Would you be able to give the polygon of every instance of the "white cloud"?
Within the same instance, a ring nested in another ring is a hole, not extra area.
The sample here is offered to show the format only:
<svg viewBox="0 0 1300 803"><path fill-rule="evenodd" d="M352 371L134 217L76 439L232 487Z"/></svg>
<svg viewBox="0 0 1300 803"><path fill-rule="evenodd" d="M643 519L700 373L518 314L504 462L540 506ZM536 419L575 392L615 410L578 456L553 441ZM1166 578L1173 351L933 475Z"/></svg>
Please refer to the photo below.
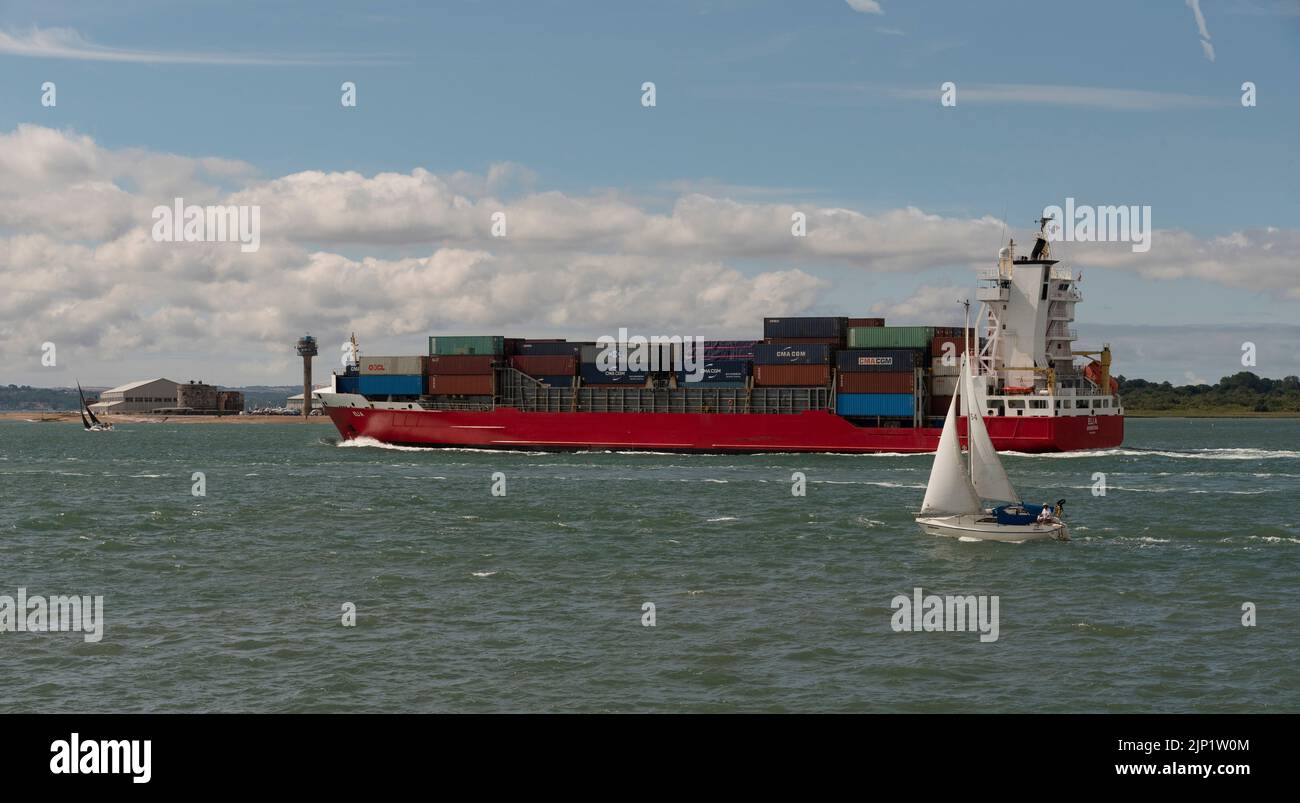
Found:
<svg viewBox="0 0 1300 803"><path fill-rule="evenodd" d="M1015 84L958 84L958 98L960 103L1027 104L1122 110L1155 111L1177 109L1222 107L1230 104L1227 100L1206 96L1157 91L1061 85ZM940 92L937 86L932 88L905 89L890 91L897 97L936 103Z"/></svg>
<svg viewBox="0 0 1300 803"><path fill-rule="evenodd" d="M162 64L190 64L264 66L306 66L339 63L341 59L317 56L288 57L253 54L148 51L135 49L110 47L93 43L74 29L33 27L24 32L0 31L0 54L40 58Z"/></svg>
<svg viewBox="0 0 1300 803"><path fill-rule="evenodd" d="M877 0L846 0L849 7L855 11L863 13L884 14L883 10Z"/></svg>
<svg viewBox="0 0 1300 803"><path fill-rule="evenodd" d="M1263 227L1205 239L1177 229L1157 230L1153 233L1150 250L1145 253L1133 253L1129 243L1074 243L1056 255L1065 257L1076 267L1097 267L1131 271L1150 279L1173 280L1194 278L1300 301L1300 269L1297 265L1295 255L1300 252L1300 230Z"/></svg>
<svg viewBox="0 0 1300 803"><path fill-rule="evenodd" d="M415 352L427 333L460 331L593 337L624 325L656 333L753 337L766 314L798 314L833 302L815 268L834 265L863 271L917 274L936 268L988 265L1004 227L993 217L951 218L909 207L873 214L807 203L747 202L688 191L663 211L653 211L614 193L518 192L507 200L493 195L502 187L518 188L536 180L521 166L489 167L483 174L381 173L306 171L263 181L246 163L102 147L86 136L34 126L22 126L0 138L0 359L20 381L59 384L39 363L40 343L56 342L62 367L95 384L117 384L177 355L231 373L205 372L210 380L229 383L280 382L293 377L284 349L305 330L328 342L355 330L364 342ZM1150 252L1134 255L1125 243L1114 247L1073 244L1068 257L1073 263L1167 279L1194 278L1300 299L1292 255L1300 251L1300 229L1253 229L1206 240L1177 230L1156 230ZM235 244L154 243L149 211L179 194L192 203L259 203L262 208L262 249L246 254ZM880 305L894 322L958 323L970 287L923 286L908 298ZM490 236L493 211L507 212L508 237ZM807 214L807 237L791 236L791 214Z"/></svg>
<svg viewBox="0 0 1300 803"><path fill-rule="evenodd" d="M886 300L872 305L872 315L886 318L890 324L905 325L963 325L965 314L961 303L966 300L972 301L971 317L973 321L978 312L978 304L973 297L972 286L944 285L924 285L919 287L907 298L900 300Z"/></svg>
<svg viewBox="0 0 1300 803"><path fill-rule="evenodd" d="M1206 20L1200 6L1200 0L1185 0L1187 6L1193 11L1194 17L1201 40L1201 45L1205 56L1211 62L1215 62L1215 52L1213 46L1210 41L1211 37L1207 25Z"/></svg>

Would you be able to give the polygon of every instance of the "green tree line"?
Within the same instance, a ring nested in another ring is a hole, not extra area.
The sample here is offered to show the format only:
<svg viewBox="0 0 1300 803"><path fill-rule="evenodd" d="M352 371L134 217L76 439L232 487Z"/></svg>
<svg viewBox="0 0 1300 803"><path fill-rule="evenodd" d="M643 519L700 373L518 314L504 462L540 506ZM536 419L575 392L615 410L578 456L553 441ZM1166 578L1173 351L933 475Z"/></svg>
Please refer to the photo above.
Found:
<svg viewBox="0 0 1300 803"><path fill-rule="evenodd" d="M1175 386L1168 382L1156 383L1141 379L1127 379L1123 376L1116 377L1124 407L1129 410L1208 412L1300 412L1300 377L1288 376L1281 379L1267 379L1246 370L1221 379L1215 384L1192 384Z"/></svg>

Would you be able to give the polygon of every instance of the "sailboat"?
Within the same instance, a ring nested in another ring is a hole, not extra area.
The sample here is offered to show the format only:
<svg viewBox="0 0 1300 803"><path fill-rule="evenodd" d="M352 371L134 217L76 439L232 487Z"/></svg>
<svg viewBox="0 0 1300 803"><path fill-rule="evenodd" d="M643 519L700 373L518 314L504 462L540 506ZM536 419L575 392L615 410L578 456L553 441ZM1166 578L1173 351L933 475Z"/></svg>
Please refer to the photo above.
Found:
<svg viewBox="0 0 1300 803"><path fill-rule="evenodd" d="M82 406L81 415L84 431L111 431L114 425L100 421L89 407L85 399L84 394L78 381L78 390Z"/></svg>
<svg viewBox="0 0 1300 803"><path fill-rule="evenodd" d="M964 395L969 401L978 398L967 354L963 354L958 385L947 413L921 511L915 521L924 532L933 535L981 540L1016 542L1044 539L1069 540L1068 530L1059 515L1064 503L1059 501L1056 515L1040 518L1044 506L1023 503L1009 480L985 427L981 410L968 403L968 465L964 464L957 424L960 399ZM981 500L1001 502L999 506L985 509Z"/></svg>

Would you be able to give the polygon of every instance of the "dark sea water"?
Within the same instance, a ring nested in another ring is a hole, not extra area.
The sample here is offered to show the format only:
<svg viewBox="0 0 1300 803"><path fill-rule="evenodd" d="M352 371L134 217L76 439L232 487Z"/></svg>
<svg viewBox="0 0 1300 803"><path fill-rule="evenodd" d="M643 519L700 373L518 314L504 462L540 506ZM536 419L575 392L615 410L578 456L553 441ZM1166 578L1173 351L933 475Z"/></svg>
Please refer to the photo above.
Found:
<svg viewBox="0 0 1300 803"><path fill-rule="evenodd" d="M1066 498L1073 543L964 543L924 535L913 525L932 458L928 456L569 454L427 451L339 444L333 428L319 425L123 425L114 433L84 434L78 425L0 422L0 593L104 595L103 641L87 644L79 633L0 632L0 711L452 711L880 711L1300 711L1300 421L1129 420L1125 447L1097 453L1004 458L1011 478L1032 502ZM975 632L892 632L890 600L919 586L927 593L999 596L999 639L983 644ZM807 496L791 495L792 472L807 476ZM1257 606L1257 627L1242 626L1244 602ZM206 475L206 497L191 495L195 471ZM346 602L356 604L356 627L340 624ZM492 496L493 472L505 474L506 496ZM1106 473L1107 495L1093 496L1094 473ZM641 625L645 602L655 604L655 627Z"/></svg>

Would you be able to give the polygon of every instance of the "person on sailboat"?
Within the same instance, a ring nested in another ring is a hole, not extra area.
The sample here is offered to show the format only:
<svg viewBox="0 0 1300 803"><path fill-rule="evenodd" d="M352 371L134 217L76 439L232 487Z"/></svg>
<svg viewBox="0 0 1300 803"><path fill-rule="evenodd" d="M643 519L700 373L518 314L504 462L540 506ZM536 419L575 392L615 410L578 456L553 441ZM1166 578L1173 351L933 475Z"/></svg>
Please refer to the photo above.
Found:
<svg viewBox="0 0 1300 803"><path fill-rule="evenodd" d="M1037 523L1049 523L1052 519L1052 508L1048 503L1044 503L1037 518Z"/></svg>

